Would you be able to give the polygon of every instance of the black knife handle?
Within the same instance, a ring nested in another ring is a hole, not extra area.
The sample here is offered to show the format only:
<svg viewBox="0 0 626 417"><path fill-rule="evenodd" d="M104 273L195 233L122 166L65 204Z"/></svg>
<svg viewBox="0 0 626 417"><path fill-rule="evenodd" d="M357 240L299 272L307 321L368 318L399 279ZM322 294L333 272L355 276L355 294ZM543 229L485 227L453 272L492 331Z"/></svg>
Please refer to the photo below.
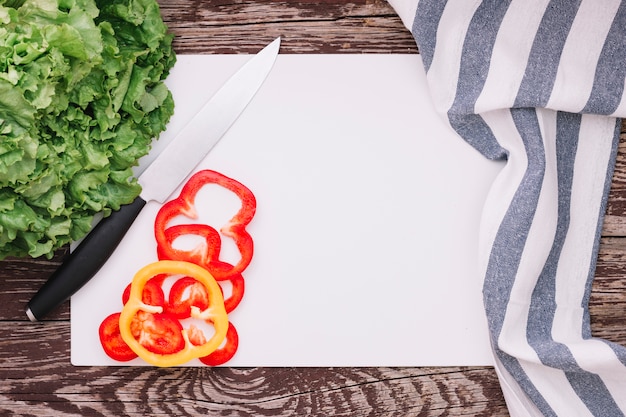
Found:
<svg viewBox="0 0 626 417"><path fill-rule="evenodd" d="M68 299L92 278L102 267L114 251L146 203L142 198L138 197L131 203L123 206L118 211L112 212L110 216L100 221L63 263L51 276L27 305L26 313L31 321L38 321Z"/></svg>

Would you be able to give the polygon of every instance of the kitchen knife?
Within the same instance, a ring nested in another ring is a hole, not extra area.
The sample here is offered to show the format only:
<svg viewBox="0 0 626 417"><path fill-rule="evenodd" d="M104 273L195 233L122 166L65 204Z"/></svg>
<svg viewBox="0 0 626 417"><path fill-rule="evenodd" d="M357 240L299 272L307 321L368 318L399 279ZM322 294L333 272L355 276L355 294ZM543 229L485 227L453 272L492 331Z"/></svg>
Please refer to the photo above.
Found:
<svg viewBox="0 0 626 417"><path fill-rule="evenodd" d="M192 119L163 151L146 169L137 180L142 187L141 195L132 202L99 222L28 303L26 313L31 321L37 321L59 306L92 278L102 267L114 251L140 212L148 201L164 202L203 159L226 132L242 112L260 87L273 66L280 47L279 37L252 58L232 76Z"/></svg>

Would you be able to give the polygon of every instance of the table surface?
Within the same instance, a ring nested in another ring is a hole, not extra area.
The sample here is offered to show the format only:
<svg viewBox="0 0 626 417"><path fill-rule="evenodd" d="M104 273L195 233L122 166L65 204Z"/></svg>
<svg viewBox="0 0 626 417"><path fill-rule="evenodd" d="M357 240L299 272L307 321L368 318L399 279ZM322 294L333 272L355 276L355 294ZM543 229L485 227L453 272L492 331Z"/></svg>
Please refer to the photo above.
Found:
<svg viewBox="0 0 626 417"><path fill-rule="evenodd" d="M68 253L64 248L52 259L10 259L0 262L0 335L0 415L99 415L134 416L157 415L306 416L508 416L506 407L493 367L406 368L186 368L164 369L125 367L75 367L70 364L70 306L68 302L40 323L30 323L24 313L26 303ZM177 53L254 53L277 36L283 38L281 53L418 53L413 39L391 7L384 0L285 0L279 1L159 0L164 19L176 36L174 44ZM590 306L593 334L626 345L626 222L626 125L622 125L622 137L607 212Z"/></svg>

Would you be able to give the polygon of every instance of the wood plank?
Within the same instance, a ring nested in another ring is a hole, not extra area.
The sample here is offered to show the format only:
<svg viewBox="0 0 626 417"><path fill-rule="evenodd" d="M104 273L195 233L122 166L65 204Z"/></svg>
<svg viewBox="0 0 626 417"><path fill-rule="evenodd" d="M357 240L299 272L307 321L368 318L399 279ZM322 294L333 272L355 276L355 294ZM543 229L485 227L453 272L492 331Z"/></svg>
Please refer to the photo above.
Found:
<svg viewBox="0 0 626 417"><path fill-rule="evenodd" d="M595 277L592 287L589 306L592 334L596 337L600 337L626 346L626 321L623 314L626 310L626 273L626 238L602 238Z"/></svg>
<svg viewBox="0 0 626 417"><path fill-rule="evenodd" d="M0 320L28 321L25 312L26 305L48 278L60 264L68 252L68 248L63 248L58 251L53 259L49 260L44 258L28 259L10 258L0 261L0 304L2 308L0 312ZM46 320L69 320L69 302L65 302L59 309L47 316Z"/></svg>
<svg viewBox="0 0 626 417"><path fill-rule="evenodd" d="M617 236L626 236L626 229L624 226L624 219L626 219L626 121L622 121L620 141L617 154L614 173L612 181L607 210L608 217L605 221L605 227L603 231L606 235Z"/></svg>
<svg viewBox="0 0 626 417"><path fill-rule="evenodd" d="M160 0L164 20L175 35L174 47L177 53L254 53L279 35L283 38L281 53L416 53L417 49L413 38L389 4L383 0L335 2L324 1L228 2L205 0ZM356 36L360 31L368 36Z"/></svg>
<svg viewBox="0 0 626 417"><path fill-rule="evenodd" d="M337 416L374 415L430 416L439 415L443 409L450 416L505 415L505 407L493 369L485 367L449 368L184 368L159 369L148 367L74 367L69 364L69 326L67 322L52 322L15 326L9 322L0 322L0 410L10 409L20 415L53 415L60 413L74 415L97 414L138 416L153 415L193 415L223 412L239 415L272 416L332 415ZM32 352L40 352L34 359Z"/></svg>

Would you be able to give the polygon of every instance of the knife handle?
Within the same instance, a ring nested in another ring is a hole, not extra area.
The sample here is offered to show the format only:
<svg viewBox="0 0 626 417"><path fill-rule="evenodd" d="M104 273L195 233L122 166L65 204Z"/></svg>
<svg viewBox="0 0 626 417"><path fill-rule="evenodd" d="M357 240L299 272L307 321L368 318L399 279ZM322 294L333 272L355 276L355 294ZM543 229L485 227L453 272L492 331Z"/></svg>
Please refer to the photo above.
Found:
<svg viewBox="0 0 626 417"><path fill-rule="evenodd" d="M102 267L114 251L146 203L141 197L137 197L132 203L122 206L118 211L112 212L110 216L100 221L78 246L64 261L35 295L27 305L26 313L31 321L38 321L68 299L92 278Z"/></svg>

